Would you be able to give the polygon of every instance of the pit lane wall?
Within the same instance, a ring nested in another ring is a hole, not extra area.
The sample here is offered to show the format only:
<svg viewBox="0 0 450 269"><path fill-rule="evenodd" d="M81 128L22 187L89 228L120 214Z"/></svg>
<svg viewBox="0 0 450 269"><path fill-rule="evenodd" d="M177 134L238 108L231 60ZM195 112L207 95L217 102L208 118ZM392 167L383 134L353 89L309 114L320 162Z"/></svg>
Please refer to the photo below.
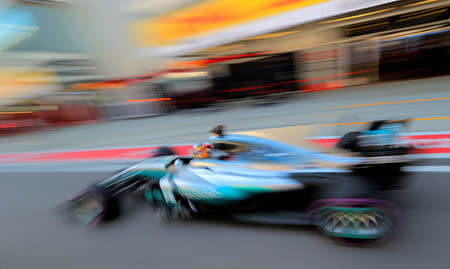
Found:
<svg viewBox="0 0 450 269"><path fill-rule="evenodd" d="M72 162L81 161L85 162L112 161L139 161L149 157L158 146L144 146L142 147L119 148L103 149L85 150L66 152L50 152L28 153L4 154L0 154L0 163L36 163L59 162ZM408 133L403 135L403 139L408 143L415 147L415 149L412 154L421 158L430 158L434 159L443 158L450 159L450 131L436 133ZM329 147L333 146L338 142L338 137L312 137L310 141ZM172 145L171 147L178 155L189 155L192 145L190 144Z"/></svg>
<svg viewBox="0 0 450 269"><path fill-rule="evenodd" d="M195 51L207 52L208 48L221 50L206 55L215 56L217 52L226 55L240 55L255 51L262 52L275 52L280 54L290 52L297 53L297 76L294 80L301 85L299 90L314 91L336 89L348 86L363 85L380 81L404 79L405 75L409 78L417 76L430 76L437 75L436 69L443 69L442 73L447 74L450 67L441 67L435 64L440 62L435 54L444 54L444 48L423 49L419 41L405 42L406 49L401 51L393 45L389 45L381 36L371 40L356 35L355 29L366 29L368 25L352 24L350 28L340 25L344 18L322 22L310 29L307 23L350 12L395 2L397 1L357 0L320 0L316 1L300 0L259 0L237 5L235 0L216 1L210 0L159 16L145 19L133 25L136 38L136 45L142 48L143 55L154 55L172 57L188 54ZM407 30L404 21L425 16L427 11L408 10L411 14L394 15L411 5L399 3L396 8L381 7L376 11L371 11L365 14L385 14L382 23L387 25L402 35ZM404 56L412 46L416 46L417 55ZM373 21L367 21L371 29L379 22L373 16ZM374 35L387 34L384 28ZM440 15L433 8L427 16L431 14ZM427 59L415 59L421 57L422 49ZM242 41L243 45L236 45L234 41ZM230 10L225 16L221 10ZM427 23L419 27L429 27ZM430 41L435 44L440 41ZM364 14L349 17L358 17ZM390 24L384 21L392 21Z"/></svg>

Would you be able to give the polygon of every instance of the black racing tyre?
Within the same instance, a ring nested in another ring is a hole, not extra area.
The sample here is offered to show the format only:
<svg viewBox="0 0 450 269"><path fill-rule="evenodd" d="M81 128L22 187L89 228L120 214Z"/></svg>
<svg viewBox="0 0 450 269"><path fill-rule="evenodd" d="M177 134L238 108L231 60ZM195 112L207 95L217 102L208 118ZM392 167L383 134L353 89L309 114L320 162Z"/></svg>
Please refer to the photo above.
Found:
<svg viewBox="0 0 450 269"><path fill-rule="evenodd" d="M336 198L334 199L322 199L317 201L312 204L308 211L320 232L329 238L340 244L355 246L371 246L379 244L389 239L396 229L398 220L398 211L394 205L384 200L375 199L351 198Z"/></svg>
<svg viewBox="0 0 450 269"><path fill-rule="evenodd" d="M371 131L377 130L384 126L382 125L393 123L399 123L403 125L405 128L408 124L408 120L406 119L404 120L395 120L397 121L384 120L372 121L374 122L370 123L368 130Z"/></svg>
<svg viewBox="0 0 450 269"><path fill-rule="evenodd" d="M380 193L376 192L377 188L368 178L354 174L349 175L335 175L334 178L335 182L323 185L317 193L316 199L333 198L368 198L366 197L375 198L380 198Z"/></svg>
<svg viewBox="0 0 450 269"><path fill-rule="evenodd" d="M364 177L355 175L348 177L336 177L336 182L323 187L310 205L307 210L320 232L336 242L348 245L369 246L381 243L388 239L396 229L398 210L393 204L386 200L386 194L378 189L376 184Z"/></svg>
<svg viewBox="0 0 450 269"><path fill-rule="evenodd" d="M379 120L377 121L373 121L369 126L368 130L371 131L377 130L383 126L383 125L387 123L387 121L385 120Z"/></svg>
<svg viewBox="0 0 450 269"><path fill-rule="evenodd" d="M162 146L156 149L153 157L168 156L176 155L176 153L171 149L168 147Z"/></svg>
<svg viewBox="0 0 450 269"><path fill-rule="evenodd" d="M89 187L66 200L66 205L69 215L77 222L84 225L95 226L101 222L114 220L119 217L120 213L119 202L117 198L111 196L107 190L97 184L93 186Z"/></svg>
<svg viewBox="0 0 450 269"><path fill-rule="evenodd" d="M339 139L337 146L339 148L353 151L357 151L359 146L358 143L361 132L349 132Z"/></svg>
<svg viewBox="0 0 450 269"><path fill-rule="evenodd" d="M113 220L119 217L120 213L120 209L119 202L118 198L114 197L112 197L110 193L107 190L100 186L95 186L94 188L98 191L104 200L105 216L104 220Z"/></svg>

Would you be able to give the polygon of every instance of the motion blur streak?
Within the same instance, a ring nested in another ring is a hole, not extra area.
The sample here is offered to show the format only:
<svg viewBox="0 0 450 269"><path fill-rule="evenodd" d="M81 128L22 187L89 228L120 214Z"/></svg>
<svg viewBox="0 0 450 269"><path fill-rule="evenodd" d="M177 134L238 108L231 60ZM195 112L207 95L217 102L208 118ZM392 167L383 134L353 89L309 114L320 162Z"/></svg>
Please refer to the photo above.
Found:
<svg viewBox="0 0 450 269"><path fill-rule="evenodd" d="M14 124L0 124L0 128L13 128L18 126Z"/></svg>
<svg viewBox="0 0 450 269"><path fill-rule="evenodd" d="M438 120L446 120L450 119L450 117L431 117L429 118L424 118L408 119L405 121L421 121ZM323 124L320 125L323 126L332 126L349 125L354 125L367 124L371 122L366 121L364 122L359 122L341 123Z"/></svg>
<svg viewBox="0 0 450 269"><path fill-rule="evenodd" d="M339 126L350 125L354 125L367 124L371 122L366 121L364 122L358 122L342 123L338 123L326 124L322 124L322 126Z"/></svg>
<svg viewBox="0 0 450 269"><path fill-rule="evenodd" d="M390 102L376 103L368 104L354 105L344 106L334 107L330 107L329 109L348 108L356 107L371 106L383 105L392 104L398 104L416 102L437 101L440 100L449 100L450 98L450 97L443 97L441 98L436 98L424 99L412 100L402 101Z"/></svg>
<svg viewBox="0 0 450 269"><path fill-rule="evenodd" d="M420 121L435 120L445 120L450 119L450 117L434 117L430 118L424 118L412 119L408 119L408 121Z"/></svg>
<svg viewBox="0 0 450 269"><path fill-rule="evenodd" d="M15 145L24 144L33 143L37 143L40 141L22 141L20 142L16 142L4 143L0 144L0 146L5 145ZM16 126L11 126L14 127ZM0 127L1 129L1 125Z"/></svg>
<svg viewBox="0 0 450 269"><path fill-rule="evenodd" d="M131 99L125 101L127 102L131 102L129 103L138 102L150 102L165 101L169 101L172 99L170 98L156 98L152 99Z"/></svg>
<svg viewBox="0 0 450 269"><path fill-rule="evenodd" d="M13 111L9 112L0 112L0 114L27 114L35 112L33 111Z"/></svg>
<svg viewBox="0 0 450 269"><path fill-rule="evenodd" d="M72 0L0 0L0 217L0 268L140 268L225 269L234 268L263 269L304 267L309 268L419 269L444 268L448 261L450 206L448 202L450 183L450 0ZM88 232L54 214L52 210L74 191L97 182L104 182L72 208L85 224L120 215L118 220ZM236 213L239 221L293 225L288 228L277 225L243 225L209 218L210 214L223 216ZM319 236L316 229L298 227L299 223L313 225L327 237L339 243L369 245L385 241L376 248L345 248ZM205 219L192 218L198 212L205 213ZM140 206L142 201L154 206Z"/></svg>
<svg viewBox="0 0 450 269"><path fill-rule="evenodd" d="M365 70L363 71L359 71L344 73L329 75L309 79L286 81L275 83L273 83L265 85L257 86L242 88L233 89L222 91L219 92L233 92L246 91L263 88L276 86L286 84L294 83L307 82L323 80L334 78L342 76L354 75L367 73L372 71ZM307 91L309 90L304 90ZM274 91L277 92L279 91Z"/></svg>
<svg viewBox="0 0 450 269"><path fill-rule="evenodd" d="M440 0L424 0L426 1L422 1L420 2L407 5L405 6L407 7L420 5L428 3L436 2L437 1L442 1Z"/></svg>
<svg viewBox="0 0 450 269"><path fill-rule="evenodd" d="M384 12L392 10L392 8L388 8L390 9L386 9L372 12L366 13L359 15L352 16L339 19L327 21L321 23L327 24L325 23L330 23L344 21L359 18L368 16Z"/></svg>

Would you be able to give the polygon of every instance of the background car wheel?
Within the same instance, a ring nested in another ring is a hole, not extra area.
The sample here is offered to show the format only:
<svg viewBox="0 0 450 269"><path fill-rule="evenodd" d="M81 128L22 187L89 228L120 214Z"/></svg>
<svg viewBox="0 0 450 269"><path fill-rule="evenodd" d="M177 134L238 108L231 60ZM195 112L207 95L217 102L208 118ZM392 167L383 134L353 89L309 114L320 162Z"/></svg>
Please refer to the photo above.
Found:
<svg viewBox="0 0 450 269"><path fill-rule="evenodd" d="M156 149L154 155L151 157L154 157L169 156L176 155L174 151L168 147L163 146Z"/></svg>
<svg viewBox="0 0 450 269"><path fill-rule="evenodd" d="M358 143L358 139L361 134L361 132L349 132L339 139L337 146L338 148L345 149L353 151L357 151L359 147Z"/></svg>
<svg viewBox="0 0 450 269"><path fill-rule="evenodd" d="M371 246L383 242L392 236L392 234L396 228L397 216L397 211L393 205L386 201L374 199L369 199L341 198L339 199L323 199L316 202L312 205L309 211L317 226L319 231L336 242L348 245L367 246Z"/></svg>
<svg viewBox="0 0 450 269"><path fill-rule="evenodd" d="M386 121L388 120L377 120L379 121L375 121L371 123L368 129L370 131L378 130L379 129L388 122Z"/></svg>

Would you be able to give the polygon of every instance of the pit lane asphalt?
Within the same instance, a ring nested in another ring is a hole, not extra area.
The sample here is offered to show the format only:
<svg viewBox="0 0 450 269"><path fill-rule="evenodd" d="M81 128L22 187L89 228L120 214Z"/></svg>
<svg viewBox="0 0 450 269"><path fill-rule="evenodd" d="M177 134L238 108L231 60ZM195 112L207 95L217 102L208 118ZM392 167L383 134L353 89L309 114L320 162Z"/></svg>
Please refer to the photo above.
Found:
<svg viewBox="0 0 450 269"><path fill-rule="evenodd" d="M87 184L103 179L113 172L73 172L69 173L49 172L23 173L0 173L0 268L14 269L19 268L67 269L72 268L184 268L227 268L268 268L404 268L448 268L448 248L450 240L450 199L448 194L450 187L449 173L422 173L411 175L409 189L396 194L398 202L404 210L403 222L399 232L390 242L377 247L363 248L349 247L338 245L324 238L312 228L296 228L250 225L213 221L177 221L165 224L157 222L153 209L143 203L138 203L135 208L118 221L89 230L68 222L54 212L54 208L68 194Z"/></svg>

